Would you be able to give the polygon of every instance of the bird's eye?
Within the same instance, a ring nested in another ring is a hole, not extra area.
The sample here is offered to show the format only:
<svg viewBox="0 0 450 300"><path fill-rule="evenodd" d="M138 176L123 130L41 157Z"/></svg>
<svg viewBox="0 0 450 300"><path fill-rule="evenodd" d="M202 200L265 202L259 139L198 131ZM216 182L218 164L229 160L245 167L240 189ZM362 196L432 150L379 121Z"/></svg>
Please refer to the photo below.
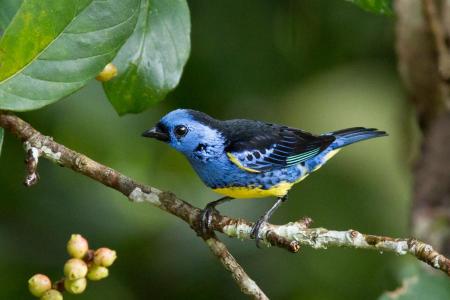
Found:
<svg viewBox="0 0 450 300"><path fill-rule="evenodd" d="M179 138L182 137L186 135L188 131L187 127L183 125L179 125L175 127L174 131L175 135Z"/></svg>

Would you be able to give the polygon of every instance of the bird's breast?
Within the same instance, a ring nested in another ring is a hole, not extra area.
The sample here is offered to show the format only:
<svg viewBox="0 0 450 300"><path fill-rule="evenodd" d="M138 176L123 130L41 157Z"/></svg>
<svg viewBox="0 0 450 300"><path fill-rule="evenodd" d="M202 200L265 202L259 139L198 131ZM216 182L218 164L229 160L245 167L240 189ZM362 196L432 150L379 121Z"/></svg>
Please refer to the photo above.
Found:
<svg viewBox="0 0 450 300"><path fill-rule="evenodd" d="M286 195L290 189L294 184L293 182L283 181L270 187L265 189L260 186L234 186L218 188L213 188L214 191L220 194L239 199L244 198L261 198L273 196L278 197L282 197Z"/></svg>

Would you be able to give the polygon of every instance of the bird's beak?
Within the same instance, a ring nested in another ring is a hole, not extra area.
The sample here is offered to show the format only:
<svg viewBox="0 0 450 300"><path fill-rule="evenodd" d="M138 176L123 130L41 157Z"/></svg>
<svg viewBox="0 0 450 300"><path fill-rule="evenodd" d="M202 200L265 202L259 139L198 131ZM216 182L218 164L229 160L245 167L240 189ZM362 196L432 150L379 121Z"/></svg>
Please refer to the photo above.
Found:
<svg viewBox="0 0 450 300"><path fill-rule="evenodd" d="M158 127L154 127L142 133L142 135L143 137L154 138L161 141L168 142L170 138L169 137L168 133L160 131Z"/></svg>

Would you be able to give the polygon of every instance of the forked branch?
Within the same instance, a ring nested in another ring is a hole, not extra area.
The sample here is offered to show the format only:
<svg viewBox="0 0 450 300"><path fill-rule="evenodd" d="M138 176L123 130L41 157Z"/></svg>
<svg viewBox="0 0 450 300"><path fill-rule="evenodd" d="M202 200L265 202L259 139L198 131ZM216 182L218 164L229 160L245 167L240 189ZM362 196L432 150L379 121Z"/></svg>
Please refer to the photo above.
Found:
<svg viewBox="0 0 450 300"><path fill-rule="evenodd" d="M36 151L41 157L49 159L58 164L76 171L120 192L134 202L147 202L185 221L197 232L201 231L199 220L201 210L178 198L171 192L163 192L153 187L141 184L109 167L103 165L54 141L49 137L43 135L26 122L14 115L4 112L0 112L0 126L9 131L21 139L28 151ZM292 252L297 252L302 244L317 249L323 249L331 247L343 247L374 250L386 252L393 252L400 255L409 254L450 276L450 260L443 255L433 250L432 246L414 239L398 239L387 237L363 234L355 230L339 231L330 230L323 228L308 228L311 219L305 219L282 225L267 224L262 230L265 244L284 248ZM231 272L233 277L243 292L257 299L267 299L266 295L246 273L229 252L225 246L215 236L203 237L203 238L212 251L220 260L227 270ZM253 223L243 219L236 219L225 216L214 214L212 223L214 230L221 232L229 237L250 240L250 233Z"/></svg>

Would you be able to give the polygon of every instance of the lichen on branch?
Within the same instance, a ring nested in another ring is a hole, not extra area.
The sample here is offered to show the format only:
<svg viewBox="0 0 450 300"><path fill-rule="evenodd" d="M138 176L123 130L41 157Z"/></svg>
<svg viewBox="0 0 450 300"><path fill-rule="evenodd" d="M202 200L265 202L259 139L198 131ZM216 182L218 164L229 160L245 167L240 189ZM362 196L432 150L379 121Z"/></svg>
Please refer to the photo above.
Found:
<svg viewBox="0 0 450 300"><path fill-rule="evenodd" d="M130 201L149 203L185 221L197 232L201 232L199 222L201 210L175 196L172 192L162 191L150 186L139 183L113 169L103 165L54 141L53 139L43 135L17 116L4 112L0 112L0 126L13 133L29 147L36 149L41 156L89 177L124 194ZM281 247L295 253L300 249L300 245L309 246L315 249L324 249L332 247L345 247L359 249L367 249L395 253L400 255L409 254L450 276L450 259L435 251L432 246L414 239L399 239L388 237L364 234L354 230L338 231L321 228L308 228L311 220L307 218L283 225L266 224L262 229L263 241L266 245ZM214 236L202 236L206 243L228 271L230 271L243 292L257 299L264 299L268 298L245 272L221 242ZM253 223L243 219L236 219L214 213L212 223L213 230L223 233L229 237L250 240L250 234Z"/></svg>

